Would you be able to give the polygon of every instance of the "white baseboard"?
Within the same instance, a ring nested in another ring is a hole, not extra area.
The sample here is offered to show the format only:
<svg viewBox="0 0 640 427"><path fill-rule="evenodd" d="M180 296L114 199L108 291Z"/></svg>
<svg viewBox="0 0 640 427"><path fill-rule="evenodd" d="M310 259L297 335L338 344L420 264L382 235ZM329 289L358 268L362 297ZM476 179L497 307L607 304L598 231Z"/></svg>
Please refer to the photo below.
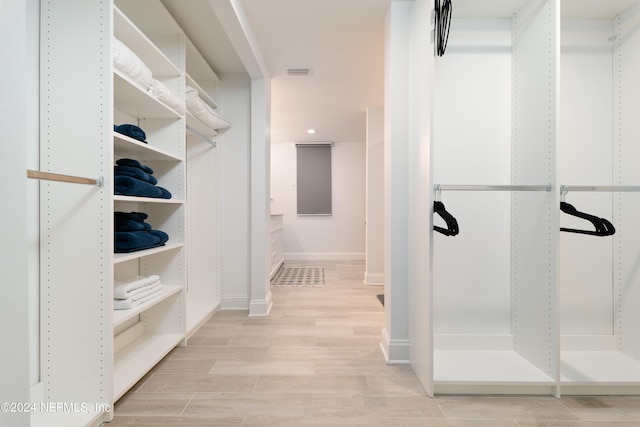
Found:
<svg viewBox="0 0 640 427"><path fill-rule="evenodd" d="M268 316L273 304L271 291L270 290L264 300L258 300L254 299L250 301L249 306L249 317L268 317Z"/></svg>
<svg viewBox="0 0 640 427"><path fill-rule="evenodd" d="M361 252L310 252L306 253L300 252L294 253L285 253L284 256L285 262L288 261L365 261L365 253Z"/></svg>
<svg viewBox="0 0 640 427"><path fill-rule="evenodd" d="M391 339L385 327L383 328L382 335L382 341L380 346L384 354L387 364L410 364L410 344L408 339Z"/></svg>
<svg viewBox="0 0 640 427"><path fill-rule="evenodd" d="M221 306L221 310L249 310L249 299L248 295L244 294L237 294L235 295L226 295L222 297Z"/></svg>
<svg viewBox="0 0 640 427"><path fill-rule="evenodd" d="M365 274L364 281L365 285L384 285L384 273L371 273L365 272Z"/></svg>

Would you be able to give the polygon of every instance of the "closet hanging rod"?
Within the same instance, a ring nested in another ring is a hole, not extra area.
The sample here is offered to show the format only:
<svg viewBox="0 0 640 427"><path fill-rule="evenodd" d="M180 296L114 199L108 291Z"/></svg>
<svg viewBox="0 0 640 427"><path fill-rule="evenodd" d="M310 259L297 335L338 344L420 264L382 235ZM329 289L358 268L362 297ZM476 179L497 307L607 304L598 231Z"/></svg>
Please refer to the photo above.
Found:
<svg viewBox="0 0 640 427"><path fill-rule="evenodd" d="M633 186L613 185L591 186L584 186L564 185L560 186L561 193L565 193L569 191L591 191L595 192L599 191L606 192L640 192L640 186Z"/></svg>
<svg viewBox="0 0 640 427"><path fill-rule="evenodd" d="M551 184L541 185L446 185L436 184L434 187L434 191L544 191L549 192L552 188Z"/></svg>
<svg viewBox="0 0 640 427"><path fill-rule="evenodd" d="M84 184L91 185L95 185L99 187L103 187L104 180L102 176L97 179L87 178L53 173L30 170L27 170L27 177L34 179L57 181L62 182Z"/></svg>

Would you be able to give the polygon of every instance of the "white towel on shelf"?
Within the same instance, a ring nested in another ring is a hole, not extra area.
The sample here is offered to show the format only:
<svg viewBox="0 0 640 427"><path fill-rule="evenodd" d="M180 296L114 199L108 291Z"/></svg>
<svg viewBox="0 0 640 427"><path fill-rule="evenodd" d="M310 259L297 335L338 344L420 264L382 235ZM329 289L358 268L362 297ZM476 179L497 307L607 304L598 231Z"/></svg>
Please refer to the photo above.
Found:
<svg viewBox="0 0 640 427"><path fill-rule="evenodd" d="M126 299L114 299L114 309L119 310L125 309L129 309L144 303L158 297L162 294L162 286L160 282L156 282L156 284L145 292L140 293L130 298Z"/></svg>
<svg viewBox="0 0 640 427"><path fill-rule="evenodd" d="M160 81L153 79L150 87L149 92L159 100L165 104L172 108L181 115L184 115L186 111L185 103L179 99L176 95L171 92L166 85Z"/></svg>
<svg viewBox="0 0 640 427"><path fill-rule="evenodd" d="M194 116L210 128L216 130L227 128L232 124L223 118L210 106L200 98L196 89L189 86L186 87L186 106L188 111Z"/></svg>
<svg viewBox="0 0 640 427"><path fill-rule="evenodd" d="M160 281L160 277L157 275L152 275L147 277L138 275L116 280L114 282L114 299L127 299L138 293L144 292L146 290L151 286Z"/></svg>
<svg viewBox="0 0 640 427"><path fill-rule="evenodd" d="M113 37L112 50L114 67L119 70L130 78L144 90L148 90L152 83L152 72L136 54L123 43Z"/></svg>

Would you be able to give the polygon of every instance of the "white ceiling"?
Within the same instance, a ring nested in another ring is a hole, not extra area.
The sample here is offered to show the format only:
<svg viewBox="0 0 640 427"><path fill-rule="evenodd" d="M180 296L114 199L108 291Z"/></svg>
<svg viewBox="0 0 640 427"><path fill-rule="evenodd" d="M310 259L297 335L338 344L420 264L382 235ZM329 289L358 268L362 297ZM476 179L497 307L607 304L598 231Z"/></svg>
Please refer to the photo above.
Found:
<svg viewBox="0 0 640 427"><path fill-rule="evenodd" d="M391 0L234 0L243 7L272 80L271 139L273 143L303 141L365 142L365 111L368 106L383 106L384 88L384 21ZM213 12L212 5L227 0L161 0L184 29L191 40L219 75L246 72ZM453 16L459 18L466 17L501 16L508 17L522 7L528 0L453 0ZM563 16L584 15L584 10L597 11L599 16L610 15L638 2L638 0L564 0ZM307 77L285 76L285 67L312 67L312 74ZM311 137L305 132L309 128L315 128L319 132Z"/></svg>
<svg viewBox="0 0 640 427"><path fill-rule="evenodd" d="M272 79L271 138L273 143L303 141L365 142L365 113L368 106L383 106L384 86L384 20L391 0L240 0L249 21L259 48ZM213 13L208 0L161 0L186 31L187 35L219 74L244 72L244 68L220 29L221 25ZM312 67L312 74L307 77L285 75L285 67ZM309 128L315 128L319 132L311 137L305 132Z"/></svg>

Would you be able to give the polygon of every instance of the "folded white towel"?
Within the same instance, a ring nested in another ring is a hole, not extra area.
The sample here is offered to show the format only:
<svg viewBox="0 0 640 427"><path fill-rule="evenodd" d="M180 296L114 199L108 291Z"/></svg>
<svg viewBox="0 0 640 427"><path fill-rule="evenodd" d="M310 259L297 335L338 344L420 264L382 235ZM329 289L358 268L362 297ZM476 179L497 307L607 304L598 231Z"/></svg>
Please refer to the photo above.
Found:
<svg viewBox="0 0 640 427"><path fill-rule="evenodd" d="M232 124L223 118L210 106L200 98L196 89L189 86L186 87L186 106L188 111L194 116L210 128L214 130L222 129L230 127Z"/></svg>
<svg viewBox="0 0 640 427"><path fill-rule="evenodd" d="M131 298L127 299L118 299L114 300L114 309L119 310L125 309L129 309L154 299L161 295L163 290L161 285L159 284L148 291Z"/></svg>
<svg viewBox="0 0 640 427"><path fill-rule="evenodd" d="M133 80L138 85L145 90L149 89L152 83L152 72L136 54L123 43L113 37L112 47L112 51L114 67L119 70Z"/></svg>
<svg viewBox="0 0 640 427"><path fill-rule="evenodd" d="M157 275L152 275L147 277L136 275L137 276L132 276L121 279L116 279L114 282L114 298L119 299L126 299L132 296L136 290L143 288L159 281L160 277Z"/></svg>
<svg viewBox="0 0 640 427"><path fill-rule="evenodd" d="M181 115L184 115L186 111L185 103L169 90L167 86L160 81L153 79L150 87L149 92L159 100L167 105L172 108Z"/></svg>

